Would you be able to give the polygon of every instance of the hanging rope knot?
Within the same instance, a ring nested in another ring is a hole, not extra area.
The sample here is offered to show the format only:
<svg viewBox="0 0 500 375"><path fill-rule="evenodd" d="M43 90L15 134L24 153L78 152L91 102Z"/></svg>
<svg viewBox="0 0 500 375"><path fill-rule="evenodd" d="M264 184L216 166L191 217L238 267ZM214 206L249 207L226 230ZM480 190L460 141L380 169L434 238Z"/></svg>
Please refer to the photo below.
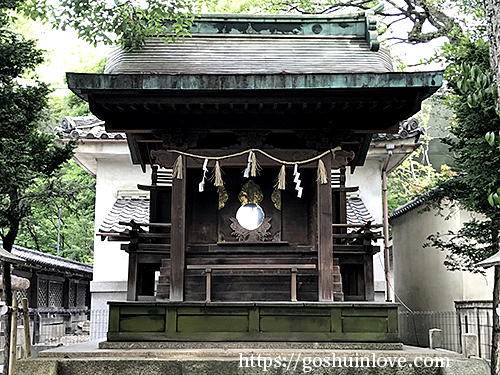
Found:
<svg viewBox="0 0 500 375"><path fill-rule="evenodd" d="M214 185L214 186L218 187L222 187L224 184L223 180L222 179L222 174L220 166L218 159L215 164L214 171L215 178Z"/></svg>
<svg viewBox="0 0 500 375"><path fill-rule="evenodd" d="M286 180L285 181L286 173L285 165L282 165L279 173L278 178L277 189L281 190L285 190Z"/></svg>
<svg viewBox="0 0 500 375"><path fill-rule="evenodd" d="M179 155L174 164L172 174L173 178L178 179L183 179L183 168L182 155Z"/></svg>
<svg viewBox="0 0 500 375"><path fill-rule="evenodd" d="M327 184L328 182L327 174L326 173L326 169L323 161L321 160L318 161L317 179L320 183L321 184Z"/></svg>

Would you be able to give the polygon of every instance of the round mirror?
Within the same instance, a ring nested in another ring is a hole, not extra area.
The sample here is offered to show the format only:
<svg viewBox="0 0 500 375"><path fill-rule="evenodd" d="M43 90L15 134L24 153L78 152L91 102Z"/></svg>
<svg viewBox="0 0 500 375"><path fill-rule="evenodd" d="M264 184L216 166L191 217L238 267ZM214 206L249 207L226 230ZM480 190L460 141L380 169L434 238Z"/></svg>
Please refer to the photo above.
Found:
<svg viewBox="0 0 500 375"><path fill-rule="evenodd" d="M263 221L265 216L264 212L260 206L256 204L245 204L239 208L236 214L236 218L239 224L244 228L249 230L253 230L257 228L261 225Z"/></svg>

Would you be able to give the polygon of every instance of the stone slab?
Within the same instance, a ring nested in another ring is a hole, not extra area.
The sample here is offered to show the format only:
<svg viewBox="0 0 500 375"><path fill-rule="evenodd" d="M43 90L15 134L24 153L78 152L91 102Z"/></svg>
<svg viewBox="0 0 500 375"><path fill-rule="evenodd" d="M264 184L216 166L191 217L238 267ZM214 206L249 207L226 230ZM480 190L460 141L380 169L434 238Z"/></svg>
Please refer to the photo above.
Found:
<svg viewBox="0 0 500 375"><path fill-rule="evenodd" d="M199 350L208 349L298 349L314 349L361 350L403 350L403 343L337 343L331 342L311 343L289 342L111 342L103 341L99 343L99 349L180 349L195 349Z"/></svg>

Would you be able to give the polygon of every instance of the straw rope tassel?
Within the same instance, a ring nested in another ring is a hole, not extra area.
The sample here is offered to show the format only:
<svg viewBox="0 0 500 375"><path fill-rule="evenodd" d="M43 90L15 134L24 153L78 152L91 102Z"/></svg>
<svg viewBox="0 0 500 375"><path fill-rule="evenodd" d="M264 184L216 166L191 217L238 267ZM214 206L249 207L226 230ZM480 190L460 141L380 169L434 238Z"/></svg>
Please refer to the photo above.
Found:
<svg viewBox="0 0 500 375"><path fill-rule="evenodd" d="M179 179L183 179L183 174L182 169L183 171L182 155L179 155L174 164L172 174L173 174L173 178Z"/></svg>
<svg viewBox="0 0 500 375"><path fill-rule="evenodd" d="M282 165L278 177L278 184L277 188L280 190L285 190L285 178L286 174L285 165Z"/></svg>
<svg viewBox="0 0 500 375"><path fill-rule="evenodd" d="M258 167L257 163L256 154L254 153L252 153L251 159L252 157L251 170L250 174L252 177L256 177L257 173L257 169Z"/></svg>
<svg viewBox="0 0 500 375"><path fill-rule="evenodd" d="M319 160L318 162L317 179L320 183L321 184L327 184L328 182L325 166L322 160Z"/></svg>
<svg viewBox="0 0 500 375"><path fill-rule="evenodd" d="M222 179L222 175L220 165L218 159L215 164L214 172L215 176L214 186L221 187L225 184L224 183Z"/></svg>

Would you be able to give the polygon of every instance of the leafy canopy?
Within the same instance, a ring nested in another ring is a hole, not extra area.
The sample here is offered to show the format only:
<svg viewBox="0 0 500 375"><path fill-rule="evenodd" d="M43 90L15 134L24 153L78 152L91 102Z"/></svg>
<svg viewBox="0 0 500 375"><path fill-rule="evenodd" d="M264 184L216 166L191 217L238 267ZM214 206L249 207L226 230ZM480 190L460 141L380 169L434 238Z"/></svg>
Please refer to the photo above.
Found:
<svg viewBox="0 0 500 375"><path fill-rule="evenodd" d="M0 2L0 166L0 235L5 249L9 251L17 235L21 221L31 215L32 203L45 199L52 194L48 180L43 184L39 181L52 178L61 165L72 156L73 144L60 145L55 142L53 136L37 129L36 122L47 103L47 98L50 91L47 85L37 80L32 74L33 69L43 61L42 52L36 49L35 43L10 30L6 11L12 9L18 4L14 1ZM35 183L39 183L45 188L37 192L32 188Z"/></svg>
<svg viewBox="0 0 500 375"><path fill-rule="evenodd" d="M454 158L453 169L458 172L456 176L439 184L438 188L428 192L429 199L438 207L443 207L449 201L455 202L462 208L481 216L466 223L459 231L429 236L427 246L433 246L449 252L446 262L449 269L476 270L475 263L499 251L500 211L488 202L488 193L500 188L500 149L491 147L485 138L486 133L499 131L500 121L496 108L496 103L498 96L496 88L490 77L488 44L481 39L475 40L464 39L457 46L447 45L444 51L444 56L450 64L445 73L449 88L448 103L455 113L455 117L451 125L451 133L457 138L445 140Z"/></svg>

